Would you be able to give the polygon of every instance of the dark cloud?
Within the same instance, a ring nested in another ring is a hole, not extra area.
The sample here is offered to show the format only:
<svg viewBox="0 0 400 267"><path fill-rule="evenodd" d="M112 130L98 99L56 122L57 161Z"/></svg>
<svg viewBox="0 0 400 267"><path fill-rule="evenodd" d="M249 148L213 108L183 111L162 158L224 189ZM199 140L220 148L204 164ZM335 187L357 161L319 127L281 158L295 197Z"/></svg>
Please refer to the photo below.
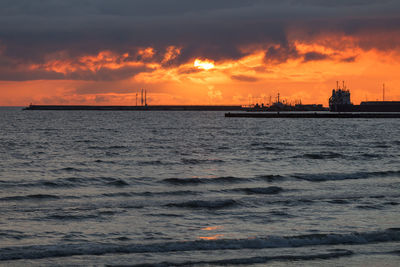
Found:
<svg viewBox="0 0 400 267"><path fill-rule="evenodd" d="M242 48L256 44L266 50L266 62L280 62L300 56L289 39L289 30L301 30L301 34L295 36L300 40L311 40L322 33L339 33L358 37L360 48L397 49L400 41L394 37L373 38L375 33L390 31L397 36L400 31L400 1L386 0L379 1L365 0L339 0L335 1L317 0L206 0L198 1L176 0L43 0L39 1L25 0L1 0L0 5L0 35L1 53L4 57L16 62L41 64L47 61L50 55L57 55L62 52L68 59L88 54L95 55L103 50L110 50L116 53L129 53L137 56L137 49L150 46L155 48L156 53L153 58L147 60L162 62L166 49L172 45L182 48L179 56L163 66L175 66L197 57L211 58L216 61L227 59L237 59L247 55ZM110 79L114 79L110 73L104 73ZM0 75L4 79L6 75Z"/></svg>
<svg viewBox="0 0 400 267"><path fill-rule="evenodd" d="M313 51L311 52L305 53L304 56L303 62L316 61L329 59L331 57L328 55Z"/></svg>
<svg viewBox="0 0 400 267"><path fill-rule="evenodd" d="M65 79L65 76L63 74L51 71L42 70L16 69L5 67L0 67L0 80L15 81L37 80L56 80Z"/></svg>
<svg viewBox="0 0 400 267"><path fill-rule="evenodd" d="M350 57L342 58L341 61L343 62L352 63L350 62L355 62L357 57L358 56L352 56Z"/></svg>
<svg viewBox="0 0 400 267"><path fill-rule="evenodd" d="M314 51L309 52L305 53L300 53L295 45L285 44L287 45L270 47L266 51L264 59L266 63L271 64L279 64L284 63L291 59L303 59L304 63L312 61L315 61L331 59L331 55L321 53Z"/></svg>
<svg viewBox="0 0 400 267"><path fill-rule="evenodd" d="M49 69L46 69L46 65L33 69L28 65L18 65L18 63L12 63L8 65L2 65L0 59L0 80L18 81L35 80L58 80L62 79L71 80L100 81L116 81L130 78L141 72L148 72L153 70L144 66L124 66L120 68L113 69L105 67L101 67L97 70L92 70L85 68L77 69L73 71L68 71L64 73Z"/></svg>
<svg viewBox="0 0 400 267"><path fill-rule="evenodd" d="M245 82L255 82L259 80L257 77L245 75L233 75L232 74L231 79L234 80Z"/></svg>
<svg viewBox="0 0 400 267"><path fill-rule="evenodd" d="M296 59L302 56L294 45L284 44L286 45L280 45L276 47L269 47L265 54L265 60L267 63L278 64L283 63L290 59Z"/></svg>
<svg viewBox="0 0 400 267"><path fill-rule="evenodd" d="M141 72L146 72L150 70L150 69L143 67L124 67L117 69L111 69L103 67L96 71L88 71L90 70L82 71L78 71L70 73L64 76L66 79L79 80L102 81L115 81L122 80L133 77L135 75Z"/></svg>

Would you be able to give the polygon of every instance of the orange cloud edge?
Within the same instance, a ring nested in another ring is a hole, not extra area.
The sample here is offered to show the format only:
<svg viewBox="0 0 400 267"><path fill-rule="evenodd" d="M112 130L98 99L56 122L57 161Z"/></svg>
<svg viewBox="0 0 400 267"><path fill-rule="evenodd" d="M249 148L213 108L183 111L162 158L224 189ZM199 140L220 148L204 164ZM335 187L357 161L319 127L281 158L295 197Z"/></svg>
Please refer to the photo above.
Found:
<svg viewBox="0 0 400 267"><path fill-rule="evenodd" d="M171 46L161 53L150 47L140 48L134 56L126 52L120 54L106 50L94 55L87 55L72 59L61 56L50 57L45 63L20 66L26 71L43 71L63 75L63 79L15 81L0 81L0 106L24 106L30 104L79 104L102 105L136 105L136 93L143 88L147 89L149 105L171 104L246 105L254 103L266 103L278 93L290 102L314 103L326 105L332 89L338 80L345 80L352 93L352 101L357 104L362 101L381 99L382 82L386 84L386 100L400 100L399 54L396 50L384 51L374 49L364 50L355 45L353 39L340 40L342 45L333 44L327 40L312 43L296 41L292 42L297 52L298 57L288 57L283 60L279 58L269 58L265 50L254 48L242 48L247 55L237 60L215 60L211 58L193 58L184 63L175 62L183 47ZM135 72L127 77L117 75L126 70ZM281 47L275 46L275 51L280 52Z"/></svg>

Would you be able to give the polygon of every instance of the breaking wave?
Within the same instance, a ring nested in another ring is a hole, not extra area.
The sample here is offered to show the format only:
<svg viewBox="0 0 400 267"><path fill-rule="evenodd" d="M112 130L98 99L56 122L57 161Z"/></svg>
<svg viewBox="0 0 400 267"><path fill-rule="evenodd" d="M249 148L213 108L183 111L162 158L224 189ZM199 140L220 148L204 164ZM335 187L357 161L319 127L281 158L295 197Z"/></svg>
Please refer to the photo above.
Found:
<svg viewBox="0 0 400 267"><path fill-rule="evenodd" d="M225 259L221 260L201 261L189 261L177 263L178 262L164 262L153 264L145 264L131 265L134 266L144 266L142 267L151 266L180 266L203 265L245 265L267 263L273 261L303 261L321 259L330 259L343 257L350 256L354 254L351 250L336 250L335 252L327 253L314 254L304 255L291 255L273 256L259 257L239 258Z"/></svg>
<svg viewBox="0 0 400 267"><path fill-rule="evenodd" d="M8 247L0 248L0 260L35 259L54 257L64 257L78 255L101 255L113 253L164 253L182 251L237 250L244 249L257 249L314 246L325 245L342 245L340 244L352 245L387 242L400 241L400 228L391 228L383 231L342 234L316 234L292 236L271 236L259 238L247 239L198 240L194 241L169 242L148 244L135 244L89 243L54 245L39 245ZM288 256L277 256L278 258ZM299 257L309 257L305 255ZM337 254L331 254L332 257ZM346 255L350 253L346 251Z"/></svg>

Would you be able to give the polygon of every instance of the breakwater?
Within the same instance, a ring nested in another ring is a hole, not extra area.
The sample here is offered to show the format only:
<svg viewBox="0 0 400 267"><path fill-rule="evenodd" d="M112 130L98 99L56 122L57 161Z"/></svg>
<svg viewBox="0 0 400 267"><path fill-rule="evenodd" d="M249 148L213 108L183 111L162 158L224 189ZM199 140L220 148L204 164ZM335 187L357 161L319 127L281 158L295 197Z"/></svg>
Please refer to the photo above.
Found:
<svg viewBox="0 0 400 267"><path fill-rule="evenodd" d="M225 117L231 117L254 118L400 118L400 113L354 113L348 112L344 113L330 112L267 112L255 113L251 112L231 113L229 112L225 114Z"/></svg>
<svg viewBox="0 0 400 267"><path fill-rule="evenodd" d="M169 105L135 106L109 106L87 105L31 105L23 109L26 110L83 110L118 111L145 111L149 110L158 111L240 111L244 109L240 106L236 106L232 105L228 106L222 105Z"/></svg>

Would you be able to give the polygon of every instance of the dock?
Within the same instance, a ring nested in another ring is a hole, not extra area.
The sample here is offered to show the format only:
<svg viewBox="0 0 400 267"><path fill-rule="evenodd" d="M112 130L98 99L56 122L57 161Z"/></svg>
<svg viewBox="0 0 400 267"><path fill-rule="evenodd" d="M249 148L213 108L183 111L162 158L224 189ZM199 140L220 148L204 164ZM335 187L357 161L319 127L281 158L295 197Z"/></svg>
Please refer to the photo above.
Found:
<svg viewBox="0 0 400 267"><path fill-rule="evenodd" d="M400 118L400 112L392 113L368 113L364 112L360 113L356 113L346 112L342 113L334 112L256 112L258 113L252 112L247 112L233 113L227 112L229 113L225 113L225 117L244 118Z"/></svg>

